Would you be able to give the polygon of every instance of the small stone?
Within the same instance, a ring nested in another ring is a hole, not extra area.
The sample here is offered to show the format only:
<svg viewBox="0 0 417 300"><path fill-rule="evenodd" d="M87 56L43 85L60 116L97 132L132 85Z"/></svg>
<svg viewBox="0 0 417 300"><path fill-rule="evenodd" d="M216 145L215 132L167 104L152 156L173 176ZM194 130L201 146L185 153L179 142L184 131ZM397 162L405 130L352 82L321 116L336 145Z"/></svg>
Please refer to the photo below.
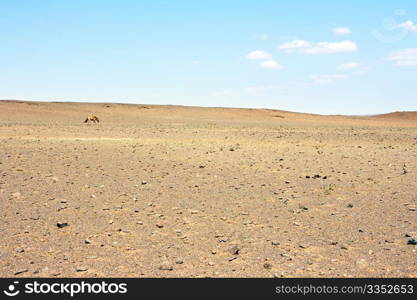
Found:
<svg viewBox="0 0 417 300"><path fill-rule="evenodd" d="M353 208L353 204L352 203L348 203L347 206L349 208Z"/></svg>
<svg viewBox="0 0 417 300"><path fill-rule="evenodd" d="M147 181L142 181L141 183L142 185L146 185L147 183Z"/></svg>
<svg viewBox="0 0 417 300"><path fill-rule="evenodd" d="M305 206L300 204L299 207L299 209L306 210L307 212L308 208L308 207Z"/></svg>
<svg viewBox="0 0 417 300"><path fill-rule="evenodd" d="M177 259L176 264L183 264L184 263L183 260L178 260Z"/></svg>
<svg viewBox="0 0 417 300"><path fill-rule="evenodd" d="M92 243L91 240L87 239L86 238L84 242L86 243L84 244L91 244Z"/></svg>
<svg viewBox="0 0 417 300"><path fill-rule="evenodd" d="M272 265L271 264L266 262L267 263L264 263L263 267L266 269L271 269L272 267Z"/></svg>
<svg viewBox="0 0 417 300"><path fill-rule="evenodd" d="M158 223L155 225L159 228L163 228L165 226L163 225L164 224Z"/></svg>
<svg viewBox="0 0 417 300"><path fill-rule="evenodd" d="M409 245L417 245L417 240L413 238L411 239L409 239L407 243Z"/></svg>
<svg viewBox="0 0 417 300"><path fill-rule="evenodd" d="M210 261L211 262L208 262L209 267L210 266L214 266L214 263Z"/></svg>
<svg viewBox="0 0 417 300"><path fill-rule="evenodd" d="M26 268L22 269L20 269L13 274L16 275L17 275L28 272L28 269Z"/></svg>
<svg viewBox="0 0 417 300"><path fill-rule="evenodd" d="M78 266L76 269L77 272L84 272L88 270L89 269L85 266Z"/></svg>
<svg viewBox="0 0 417 300"><path fill-rule="evenodd" d="M139 225L143 225L143 222L141 221L137 221L138 226Z"/></svg>
<svg viewBox="0 0 417 300"><path fill-rule="evenodd" d="M58 228L63 228L68 226L70 225L66 222L58 222L57 225Z"/></svg>
<svg viewBox="0 0 417 300"><path fill-rule="evenodd" d="M271 242L273 246L277 246L281 244L280 243L276 241L273 241Z"/></svg>
<svg viewBox="0 0 417 300"><path fill-rule="evenodd" d="M168 263L164 263L159 266L159 270L171 271L173 270L173 266Z"/></svg>
<svg viewBox="0 0 417 300"><path fill-rule="evenodd" d="M236 245L234 246L233 247L229 249L229 252L234 255L238 255L240 251L241 250L239 246Z"/></svg>
<svg viewBox="0 0 417 300"><path fill-rule="evenodd" d="M217 251L216 250L212 250L211 252L213 255L217 253Z"/></svg>

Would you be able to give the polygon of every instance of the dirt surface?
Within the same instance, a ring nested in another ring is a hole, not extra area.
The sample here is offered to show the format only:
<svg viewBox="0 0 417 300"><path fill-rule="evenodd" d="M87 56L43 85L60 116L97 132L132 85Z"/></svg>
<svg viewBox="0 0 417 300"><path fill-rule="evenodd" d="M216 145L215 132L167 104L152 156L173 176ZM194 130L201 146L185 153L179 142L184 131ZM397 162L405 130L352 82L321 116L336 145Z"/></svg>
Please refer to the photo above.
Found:
<svg viewBox="0 0 417 300"><path fill-rule="evenodd" d="M234 109L141 105L19 102L0 101L0 277L293 277L417 277L417 246L408 243L417 237L417 112L406 112L364 117L323 116L272 110ZM100 124L83 124L89 113L97 114Z"/></svg>

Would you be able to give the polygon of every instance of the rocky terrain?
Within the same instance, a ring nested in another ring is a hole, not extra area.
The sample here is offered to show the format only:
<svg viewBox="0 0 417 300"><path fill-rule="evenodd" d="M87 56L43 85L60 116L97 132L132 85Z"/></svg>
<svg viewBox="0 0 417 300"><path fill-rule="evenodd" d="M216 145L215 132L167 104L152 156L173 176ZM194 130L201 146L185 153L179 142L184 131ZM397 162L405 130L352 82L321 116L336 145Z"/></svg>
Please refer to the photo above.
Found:
<svg viewBox="0 0 417 300"><path fill-rule="evenodd" d="M332 277L417 277L417 112L401 112L367 117L324 116L263 109L239 109L110 104L55 103L0 101L0 277ZM89 113L97 114L100 124L83 124Z"/></svg>

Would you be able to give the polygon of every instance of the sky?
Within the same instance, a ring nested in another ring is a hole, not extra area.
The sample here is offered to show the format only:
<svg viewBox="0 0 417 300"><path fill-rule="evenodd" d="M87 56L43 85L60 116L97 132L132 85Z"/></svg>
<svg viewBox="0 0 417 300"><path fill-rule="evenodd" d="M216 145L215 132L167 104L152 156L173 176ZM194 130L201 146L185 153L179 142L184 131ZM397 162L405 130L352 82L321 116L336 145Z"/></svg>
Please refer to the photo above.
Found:
<svg viewBox="0 0 417 300"><path fill-rule="evenodd" d="M417 111L417 0L381 1L301 1L244 1L210 1L70 0L64 1L0 0L0 99L13 99L47 101L108 102L205 106L268 108L310 113L360 115L409 110Z"/></svg>

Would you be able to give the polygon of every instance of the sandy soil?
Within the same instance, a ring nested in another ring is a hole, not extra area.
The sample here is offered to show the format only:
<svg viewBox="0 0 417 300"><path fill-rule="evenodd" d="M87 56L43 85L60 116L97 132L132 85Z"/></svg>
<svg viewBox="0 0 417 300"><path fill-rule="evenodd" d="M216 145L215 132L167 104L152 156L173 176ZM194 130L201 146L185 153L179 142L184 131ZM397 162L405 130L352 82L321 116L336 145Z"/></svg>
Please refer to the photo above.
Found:
<svg viewBox="0 0 417 300"><path fill-rule="evenodd" d="M368 117L322 116L273 110L232 109L142 105L51 103L0 101L0 277L260 277L417 277L417 246L408 244L417 234L417 112L404 112ZM100 124L83 124L84 119L91 112L100 117Z"/></svg>

